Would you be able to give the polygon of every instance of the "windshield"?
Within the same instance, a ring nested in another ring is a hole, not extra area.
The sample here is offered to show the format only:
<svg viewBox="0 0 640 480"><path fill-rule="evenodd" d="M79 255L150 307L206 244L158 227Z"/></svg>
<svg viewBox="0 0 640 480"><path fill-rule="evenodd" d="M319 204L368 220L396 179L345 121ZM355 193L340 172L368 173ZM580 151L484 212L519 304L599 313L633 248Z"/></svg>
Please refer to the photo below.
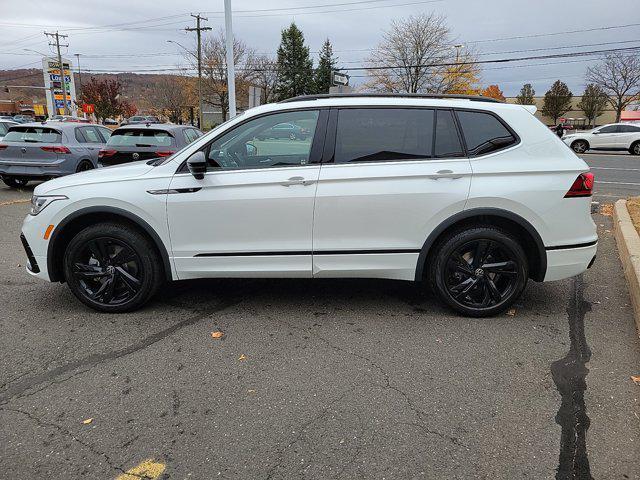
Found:
<svg viewBox="0 0 640 480"><path fill-rule="evenodd" d="M124 129L120 129L113 132L107 143L108 146L152 147L169 147L175 145L175 139L167 132L162 130L146 129L134 129L128 130Z"/></svg>
<svg viewBox="0 0 640 480"><path fill-rule="evenodd" d="M50 128L42 127L12 127L3 140L6 142L18 142L41 143L60 143L62 139L61 133Z"/></svg>

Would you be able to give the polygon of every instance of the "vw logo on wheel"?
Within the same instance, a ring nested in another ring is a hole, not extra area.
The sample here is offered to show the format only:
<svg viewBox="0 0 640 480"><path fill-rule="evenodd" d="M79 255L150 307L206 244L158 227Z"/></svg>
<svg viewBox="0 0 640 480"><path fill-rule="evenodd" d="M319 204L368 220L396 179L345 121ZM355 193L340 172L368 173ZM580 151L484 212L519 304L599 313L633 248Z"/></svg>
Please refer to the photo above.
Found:
<svg viewBox="0 0 640 480"><path fill-rule="evenodd" d="M26 149L25 147L21 147L21 151L22 153L26 153Z"/></svg>
<svg viewBox="0 0 640 480"><path fill-rule="evenodd" d="M134 160L138 160L140 157L139 153L133 153L132 157Z"/></svg>

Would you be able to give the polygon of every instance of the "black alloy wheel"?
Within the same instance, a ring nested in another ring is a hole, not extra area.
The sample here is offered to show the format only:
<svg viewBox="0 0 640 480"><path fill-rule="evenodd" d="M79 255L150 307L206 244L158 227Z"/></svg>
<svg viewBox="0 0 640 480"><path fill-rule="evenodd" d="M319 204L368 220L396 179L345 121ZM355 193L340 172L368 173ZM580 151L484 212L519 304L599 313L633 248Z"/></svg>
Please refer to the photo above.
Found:
<svg viewBox="0 0 640 480"><path fill-rule="evenodd" d="M74 237L67 248L64 259L65 278L74 295L87 305L97 310L109 312L121 312L134 310L148 301L162 282L161 261L155 248L146 237L136 230L125 225L111 224L98 224L86 228Z"/></svg>
<svg viewBox="0 0 640 480"><path fill-rule="evenodd" d="M528 273L526 255L516 240L508 234L492 227L486 227L463 231L447 239L441 245L433 264L432 273L432 285L442 300L460 313L475 317L490 316L505 310L518 298L526 284Z"/></svg>
<svg viewBox="0 0 640 480"><path fill-rule="evenodd" d="M23 188L28 184L29 180L24 178L16 177L3 176L2 181L9 187L18 189L19 188Z"/></svg>
<svg viewBox="0 0 640 480"><path fill-rule="evenodd" d="M76 173L77 173L94 169L94 166L92 162L88 160L82 160L78 165L76 169Z"/></svg>

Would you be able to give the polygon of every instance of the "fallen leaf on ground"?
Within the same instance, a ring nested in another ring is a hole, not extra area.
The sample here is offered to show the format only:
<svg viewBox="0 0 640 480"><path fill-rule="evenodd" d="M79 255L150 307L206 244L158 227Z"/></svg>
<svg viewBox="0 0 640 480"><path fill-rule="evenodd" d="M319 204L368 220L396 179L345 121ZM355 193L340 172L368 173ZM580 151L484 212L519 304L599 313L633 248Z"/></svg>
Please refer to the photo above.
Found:
<svg viewBox="0 0 640 480"><path fill-rule="evenodd" d="M219 338L223 337L224 333L220 331L215 331L211 333L211 337L215 339L219 339Z"/></svg>
<svg viewBox="0 0 640 480"><path fill-rule="evenodd" d="M609 204L605 204L601 205L600 209L600 213L605 216L612 216L613 214L613 208L614 208L613 204L607 203Z"/></svg>
<svg viewBox="0 0 640 480"><path fill-rule="evenodd" d="M510 316L515 316L516 312L516 309L510 309L505 313Z"/></svg>
<svg viewBox="0 0 640 480"><path fill-rule="evenodd" d="M250 389L246 392L250 393L254 393L257 391L254 389Z"/></svg>
<svg viewBox="0 0 640 480"><path fill-rule="evenodd" d="M86 425L87 424L89 424L93 422L93 418L89 418L84 420L83 421L82 423Z"/></svg>
<svg viewBox="0 0 640 480"><path fill-rule="evenodd" d="M637 385L640 385L640 375L636 375L638 376L631 376L632 381Z"/></svg>
<svg viewBox="0 0 640 480"><path fill-rule="evenodd" d="M241 359L241 361L246 359L247 357L243 354L241 354L239 358L240 361Z"/></svg>

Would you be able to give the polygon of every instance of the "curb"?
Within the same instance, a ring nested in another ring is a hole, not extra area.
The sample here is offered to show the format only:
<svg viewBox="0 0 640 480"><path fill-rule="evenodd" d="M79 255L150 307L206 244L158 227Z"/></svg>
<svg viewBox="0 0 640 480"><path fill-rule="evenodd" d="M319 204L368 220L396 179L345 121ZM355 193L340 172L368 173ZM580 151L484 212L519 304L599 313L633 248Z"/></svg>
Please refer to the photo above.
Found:
<svg viewBox="0 0 640 480"><path fill-rule="evenodd" d="M628 284L633 308L637 331L640 331L640 237L631 220L627 207L627 201L622 199L615 202L613 212L614 230L614 234L623 268Z"/></svg>

